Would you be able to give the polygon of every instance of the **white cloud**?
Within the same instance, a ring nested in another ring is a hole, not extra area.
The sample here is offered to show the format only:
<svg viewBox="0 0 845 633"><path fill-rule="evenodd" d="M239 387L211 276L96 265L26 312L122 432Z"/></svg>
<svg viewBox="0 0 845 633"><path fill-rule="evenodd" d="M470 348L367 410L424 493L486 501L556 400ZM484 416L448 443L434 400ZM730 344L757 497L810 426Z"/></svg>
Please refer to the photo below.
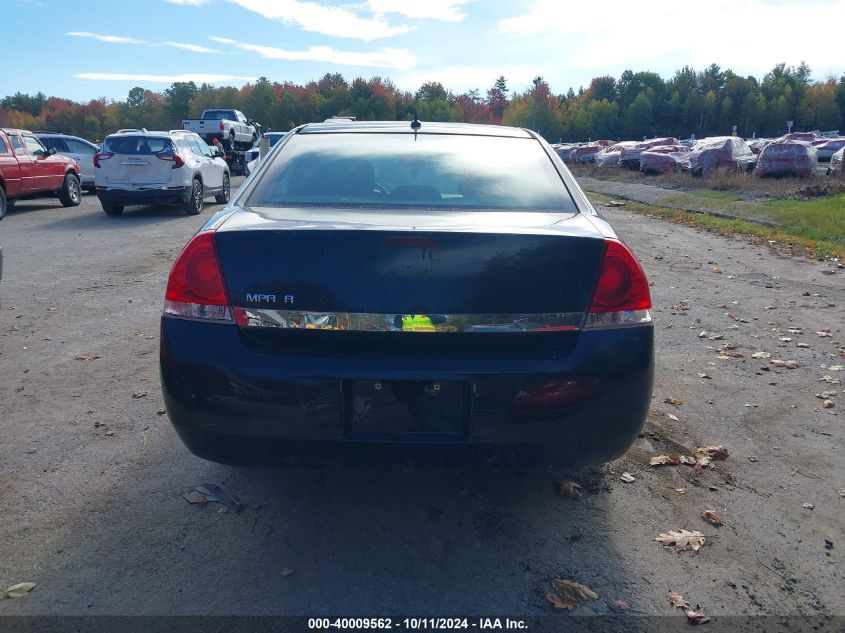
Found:
<svg viewBox="0 0 845 633"><path fill-rule="evenodd" d="M211 39L216 42L233 46L243 50L256 53L264 58L291 61L310 61L353 66L377 67L402 70L406 70L414 67L416 63L416 58L411 51L405 49L389 48L383 48L376 51L364 52L341 51L325 46L312 46L305 50L289 50L252 44L246 44L227 38L212 36Z"/></svg>
<svg viewBox="0 0 845 633"><path fill-rule="evenodd" d="M197 45L170 41L164 41L163 45L198 53L216 53L220 52L219 50Z"/></svg>
<svg viewBox="0 0 845 633"><path fill-rule="evenodd" d="M102 73L93 72L74 74L73 78L96 81L131 81L157 83L192 82L199 83L226 83L255 81L256 77L239 76L219 74L188 73L176 75L161 75L118 73Z"/></svg>
<svg viewBox="0 0 845 633"><path fill-rule="evenodd" d="M105 35L89 32L68 32L67 35L76 37L87 38L109 43L126 44L145 44L145 41L129 37L112 35Z"/></svg>
<svg viewBox="0 0 845 633"><path fill-rule="evenodd" d="M347 8L328 6L314 2L295 0L228 0L246 9L259 14L268 19L277 20L285 24L298 26L304 30L336 37L359 39L366 41L405 34L415 29L408 25L391 26L382 15L375 15L371 18L363 18Z"/></svg>
<svg viewBox="0 0 845 633"><path fill-rule="evenodd" d="M686 63L700 68L714 62L723 66L760 72L781 61L794 65L805 59L813 68L830 68L830 47L820 46L804 33L789 29L802 17L829 24L845 23L845 0L804 0L799 3L780 2L776 4L762 0L711 0L705 10L692 13L688 4L671 0L653 0L645 11L642 4L625 0L605 0L601 2L561 2L557 0L534 0L528 12L500 21L497 31L515 38L538 37L547 46L558 44L569 68L608 71L612 69L662 65L670 56L678 67Z"/></svg>
<svg viewBox="0 0 845 633"><path fill-rule="evenodd" d="M472 0L428 0L424 1L414 0L368 0L367 6L376 14L397 13L412 19L431 19L450 22L458 22L464 20L468 15L460 10L462 6Z"/></svg>

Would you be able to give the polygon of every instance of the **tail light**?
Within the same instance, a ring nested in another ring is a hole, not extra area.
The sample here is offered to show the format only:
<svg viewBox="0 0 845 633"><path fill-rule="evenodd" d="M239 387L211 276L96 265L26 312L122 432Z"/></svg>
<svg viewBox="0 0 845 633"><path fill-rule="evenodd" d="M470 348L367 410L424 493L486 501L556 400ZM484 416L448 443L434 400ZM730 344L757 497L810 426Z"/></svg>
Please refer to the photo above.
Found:
<svg viewBox="0 0 845 633"><path fill-rule="evenodd" d="M652 322L650 311L651 306L650 293L647 278L640 264L624 244L615 240L606 240L606 249L598 279L588 311L588 316L585 328L596 328L646 324Z"/></svg>
<svg viewBox="0 0 845 633"><path fill-rule="evenodd" d="M221 122L219 126L220 131L225 131L224 124Z"/></svg>
<svg viewBox="0 0 845 633"><path fill-rule="evenodd" d="M96 168L101 168L100 161L110 159L114 154L110 152L100 152L93 155L93 163Z"/></svg>
<svg viewBox="0 0 845 633"><path fill-rule="evenodd" d="M164 314L195 319L222 321L233 321L229 306L222 275L216 253L213 232L201 232L192 238L177 257L169 276L165 299Z"/></svg>
<svg viewBox="0 0 845 633"><path fill-rule="evenodd" d="M184 160L179 154L173 153L161 153L159 154L155 154L158 159L164 160L173 162L172 169L176 169L181 167L185 164Z"/></svg>

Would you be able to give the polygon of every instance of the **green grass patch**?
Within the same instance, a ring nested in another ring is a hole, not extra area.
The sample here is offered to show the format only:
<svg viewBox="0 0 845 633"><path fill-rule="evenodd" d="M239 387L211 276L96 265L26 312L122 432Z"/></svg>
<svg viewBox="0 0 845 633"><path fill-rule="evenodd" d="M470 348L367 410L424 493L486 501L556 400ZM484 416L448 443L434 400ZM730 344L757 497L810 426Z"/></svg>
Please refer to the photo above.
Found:
<svg viewBox="0 0 845 633"><path fill-rule="evenodd" d="M749 222L742 218L728 219L702 213L625 201L624 209L636 213L658 217L678 223L697 226L727 234L739 234L759 238L767 244L772 241L788 247L800 249L803 253L817 258L834 257L845 258L845 195L807 200L765 200L752 203L747 202L735 203L755 207L755 215L766 217L784 226L768 227ZM597 204L607 204L614 199L601 194L588 192L588 197ZM725 211L723 204L718 210Z"/></svg>

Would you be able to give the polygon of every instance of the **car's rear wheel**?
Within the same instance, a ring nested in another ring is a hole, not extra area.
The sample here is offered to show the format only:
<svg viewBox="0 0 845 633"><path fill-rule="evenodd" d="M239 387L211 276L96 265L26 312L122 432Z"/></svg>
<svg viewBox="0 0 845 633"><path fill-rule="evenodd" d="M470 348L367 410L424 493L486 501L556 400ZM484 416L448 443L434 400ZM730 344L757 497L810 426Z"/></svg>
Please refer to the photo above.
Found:
<svg viewBox="0 0 845 633"><path fill-rule="evenodd" d="M111 216L118 215L122 214L124 210L124 205L120 203L111 202L105 201L101 201L101 205L103 210L106 214Z"/></svg>
<svg viewBox="0 0 845 633"><path fill-rule="evenodd" d="M230 197L230 178L228 174L224 174L223 179L223 185L222 192L215 196L215 201L220 204L225 204L229 201Z"/></svg>
<svg viewBox="0 0 845 633"><path fill-rule="evenodd" d="M196 179L193 182L191 194L189 198L183 202L183 208L188 215L196 215L200 214L203 208L203 201L204 197L203 192L203 186L200 180Z"/></svg>
<svg viewBox="0 0 845 633"><path fill-rule="evenodd" d="M2 219L6 214L9 205L3 189L0 186L0 219Z"/></svg>
<svg viewBox="0 0 845 633"><path fill-rule="evenodd" d="M62 205L66 207L77 206L81 203L81 189L79 180L76 175L69 173L65 177L62 188L59 193L59 199Z"/></svg>

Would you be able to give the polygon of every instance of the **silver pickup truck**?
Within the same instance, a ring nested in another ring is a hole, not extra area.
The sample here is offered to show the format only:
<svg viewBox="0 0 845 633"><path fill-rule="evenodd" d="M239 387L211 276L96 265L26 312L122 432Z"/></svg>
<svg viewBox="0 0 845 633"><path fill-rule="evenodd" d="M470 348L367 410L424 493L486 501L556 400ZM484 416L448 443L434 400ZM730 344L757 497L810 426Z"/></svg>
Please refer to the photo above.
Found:
<svg viewBox="0 0 845 633"><path fill-rule="evenodd" d="M182 128L197 133L205 140L210 143L215 139L227 145L229 149L247 149L253 146L258 137L258 132L252 120L247 118L242 112L232 109L205 109L200 119L182 119Z"/></svg>

